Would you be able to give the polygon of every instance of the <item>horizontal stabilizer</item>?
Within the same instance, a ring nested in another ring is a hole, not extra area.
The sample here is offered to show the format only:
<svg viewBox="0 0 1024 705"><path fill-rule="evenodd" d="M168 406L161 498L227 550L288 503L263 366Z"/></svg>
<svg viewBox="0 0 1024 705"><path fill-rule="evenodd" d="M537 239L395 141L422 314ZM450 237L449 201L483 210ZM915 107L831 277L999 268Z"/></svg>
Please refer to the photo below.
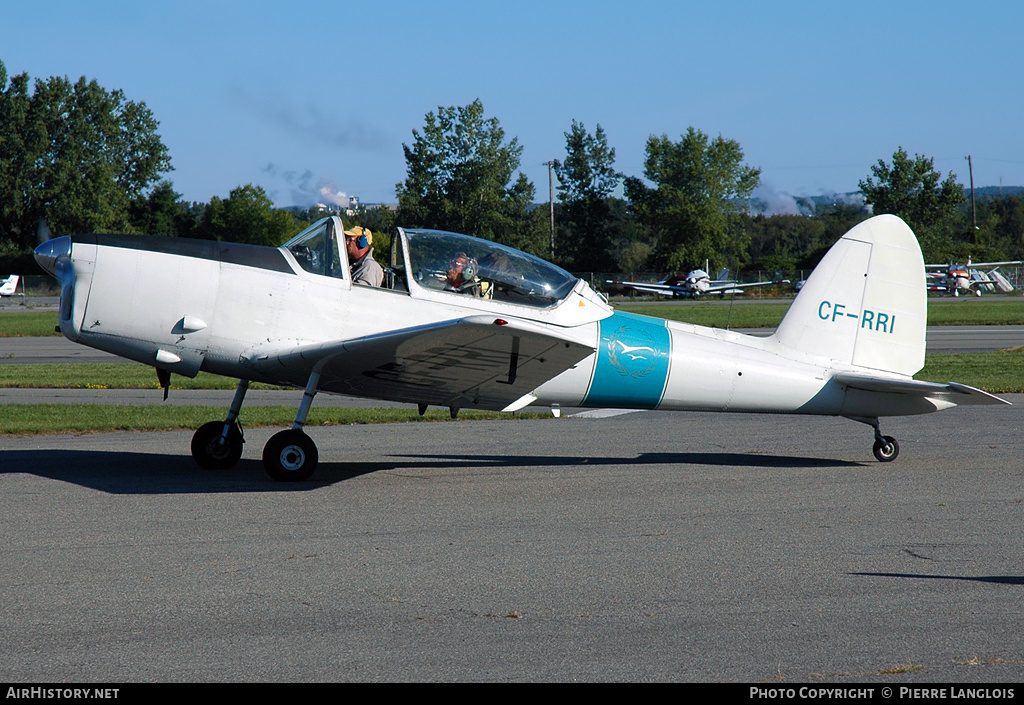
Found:
<svg viewBox="0 0 1024 705"><path fill-rule="evenodd" d="M958 383L950 382L945 384L907 379L894 379L854 373L840 373L831 378L836 382L850 388L871 392L905 394L942 400L957 405L991 405L1000 404L1011 405L1008 401L979 389Z"/></svg>

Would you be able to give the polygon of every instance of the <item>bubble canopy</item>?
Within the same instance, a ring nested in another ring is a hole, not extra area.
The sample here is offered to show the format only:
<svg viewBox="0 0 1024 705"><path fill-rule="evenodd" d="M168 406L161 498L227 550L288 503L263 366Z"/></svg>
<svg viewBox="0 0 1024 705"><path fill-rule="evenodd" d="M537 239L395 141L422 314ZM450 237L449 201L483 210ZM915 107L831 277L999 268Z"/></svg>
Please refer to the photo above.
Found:
<svg viewBox="0 0 1024 705"><path fill-rule="evenodd" d="M578 279L564 270L540 258L495 242L446 231L422 229L400 229L407 248L409 273L416 284L428 289L446 290L448 269L454 260L469 261L469 273L484 284L484 295L491 299L540 307L552 306L565 298L574 288Z"/></svg>
<svg viewBox="0 0 1024 705"><path fill-rule="evenodd" d="M385 287L396 289L407 289L414 297L419 289L458 294L452 286L449 272L455 262L468 281L480 285L472 288L474 295L493 300L537 307L552 307L569 295L579 280L572 274L540 258L492 241L441 230L400 228L391 239L391 255ZM315 223L284 245L304 270L316 274L344 279L347 268L345 249L340 237L341 223L336 217L329 217Z"/></svg>

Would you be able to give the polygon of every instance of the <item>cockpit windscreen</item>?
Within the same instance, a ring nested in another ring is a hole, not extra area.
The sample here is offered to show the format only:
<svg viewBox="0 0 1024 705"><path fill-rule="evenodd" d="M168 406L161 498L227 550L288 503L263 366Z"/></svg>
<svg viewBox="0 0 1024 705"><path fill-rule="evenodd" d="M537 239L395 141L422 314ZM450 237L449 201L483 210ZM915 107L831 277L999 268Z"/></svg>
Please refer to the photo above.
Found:
<svg viewBox="0 0 1024 705"><path fill-rule="evenodd" d="M422 287L441 291L464 292L490 299L539 307L554 305L570 294L578 279L564 270L537 257L494 242L450 232L434 230L404 230L408 243L412 278Z"/></svg>

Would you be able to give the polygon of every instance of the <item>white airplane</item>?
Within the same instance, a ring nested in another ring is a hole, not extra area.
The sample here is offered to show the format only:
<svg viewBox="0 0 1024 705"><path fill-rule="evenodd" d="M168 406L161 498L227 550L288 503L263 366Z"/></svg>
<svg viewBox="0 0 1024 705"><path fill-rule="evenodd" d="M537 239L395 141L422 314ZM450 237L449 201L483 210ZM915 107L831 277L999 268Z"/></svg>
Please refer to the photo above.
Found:
<svg viewBox="0 0 1024 705"><path fill-rule="evenodd" d="M1024 261L1011 261L972 263L968 257L966 265L957 263L945 264L927 264L925 269L940 270L928 273L928 290L949 293L956 297L962 293L982 296L983 290L992 292L997 289L1007 293L1013 291L1014 287L998 269L1000 266L1024 264ZM981 271L984 268L991 268L987 274Z"/></svg>
<svg viewBox="0 0 1024 705"><path fill-rule="evenodd" d="M11 275L0 282L0 296L14 296L18 295L17 290L18 284L20 279L18 275Z"/></svg>
<svg viewBox="0 0 1024 705"><path fill-rule="evenodd" d="M441 231L400 229L393 238L391 261L383 289L352 285L339 217L321 219L280 248L158 237L95 234L58 237L36 248L36 261L61 282L60 329L70 340L155 366L166 392L171 372L193 377L201 370L240 379L226 418L204 424L192 437L192 455L203 468L227 468L241 457L243 439L238 417L250 380L305 389L292 428L273 435L262 452L265 469L276 480L306 480L317 466L318 448L302 429L315 394L321 391L418 404L421 412L429 405L514 411L531 405L751 412L844 416L874 428L874 454L881 462L895 459L900 444L880 431L879 417L928 413L961 404L1006 404L1005 400L962 384L913 381L924 360L927 298L924 263L914 233L897 217L882 214L859 225L840 239L815 269L773 336L764 338L615 311L583 281L538 258L492 242ZM442 273L456 261L491 286L466 294L452 292Z"/></svg>
<svg viewBox="0 0 1024 705"><path fill-rule="evenodd" d="M742 294L746 288L788 284L790 280L765 281L741 284L735 280L728 279L728 269L723 269L717 279L711 279L706 270L696 269L684 276L676 275L658 283L632 282L608 280L607 283L624 287L642 292L677 297L696 297L712 294Z"/></svg>

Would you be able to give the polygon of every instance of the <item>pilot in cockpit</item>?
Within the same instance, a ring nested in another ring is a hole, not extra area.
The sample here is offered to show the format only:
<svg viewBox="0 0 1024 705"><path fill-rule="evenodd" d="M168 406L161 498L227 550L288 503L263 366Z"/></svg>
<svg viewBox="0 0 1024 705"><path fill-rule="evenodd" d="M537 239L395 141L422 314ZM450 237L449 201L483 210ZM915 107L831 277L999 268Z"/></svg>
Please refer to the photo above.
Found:
<svg viewBox="0 0 1024 705"><path fill-rule="evenodd" d="M478 275L479 268L477 260L463 252L458 252L450 261L448 267L444 284L444 291L468 294L479 297L484 295L481 281Z"/></svg>
<svg viewBox="0 0 1024 705"><path fill-rule="evenodd" d="M372 231L359 225L344 232L353 283L362 285L378 287L382 285L384 274L382 266L374 259L372 246Z"/></svg>

